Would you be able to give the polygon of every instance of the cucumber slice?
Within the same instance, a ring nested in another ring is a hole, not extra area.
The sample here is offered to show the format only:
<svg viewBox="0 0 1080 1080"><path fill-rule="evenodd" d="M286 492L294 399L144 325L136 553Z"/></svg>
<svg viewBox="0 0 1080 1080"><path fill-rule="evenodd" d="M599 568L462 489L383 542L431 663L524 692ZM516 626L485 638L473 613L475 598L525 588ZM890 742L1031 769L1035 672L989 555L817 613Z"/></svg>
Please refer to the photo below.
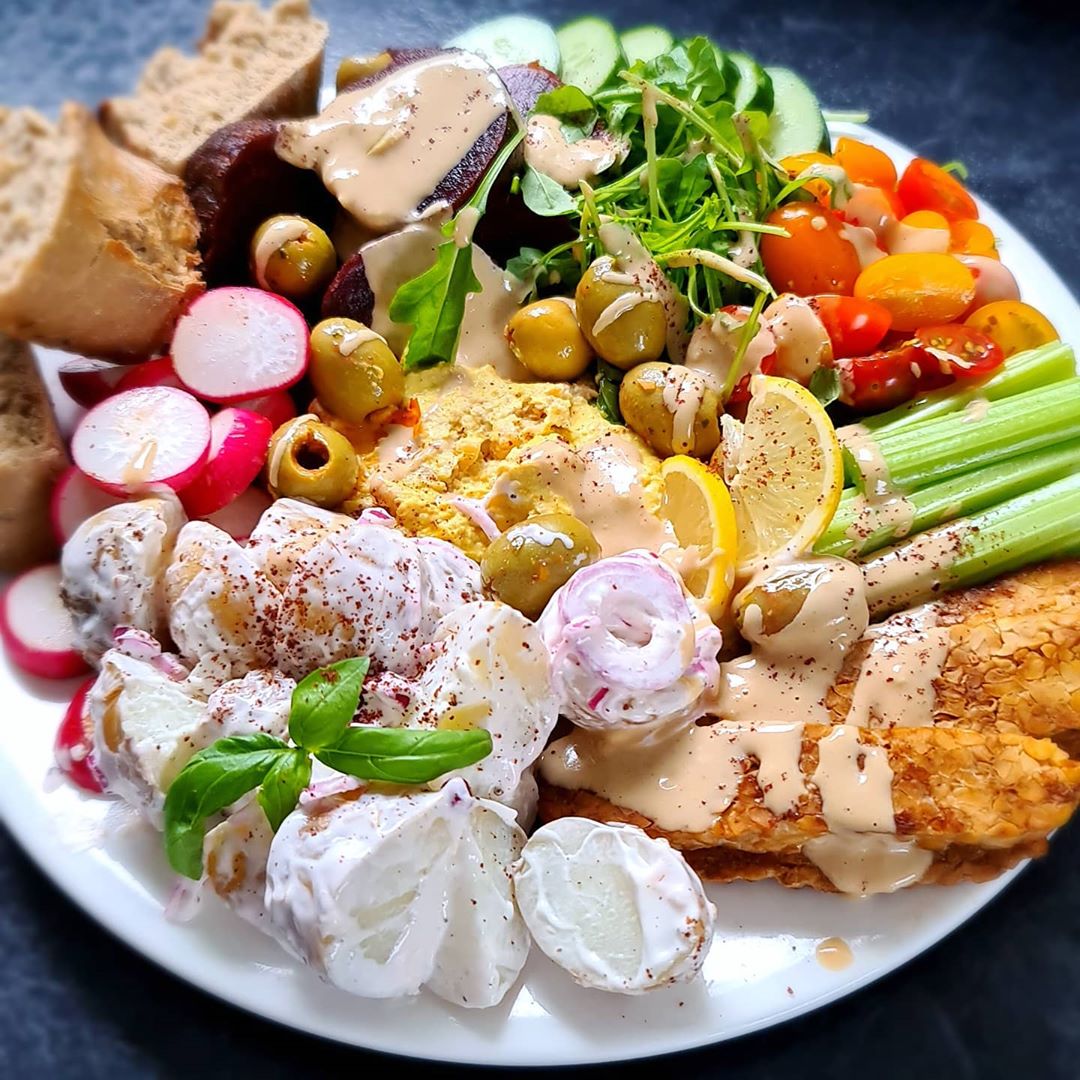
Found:
<svg viewBox="0 0 1080 1080"><path fill-rule="evenodd" d="M560 64L560 52L554 29L541 20L526 16L504 16L481 23L457 35L446 42L447 46L460 48L480 55L495 67L536 62L558 75Z"/></svg>
<svg viewBox="0 0 1080 1080"><path fill-rule="evenodd" d="M825 122L815 96L803 80L788 69L768 66L765 70L771 79L774 93L774 104L765 144L774 157L779 159L795 154L817 150L827 136Z"/></svg>
<svg viewBox="0 0 1080 1080"><path fill-rule="evenodd" d="M673 35L664 28L656 26L642 26L625 32L619 37L622 50L628 63L632 64L639 60L647 62L670 50L674 43Z"/></svg>
<svg viewBox="0 0 1080 1080"><path fill-rule="evenodd" d="M600 18L585 16L569 23L555 32L562 59L561 77L565 83L572 85L591 95L601 88L625 62L618 36L610 23Z"/></svg>
<svg viewBox="0 0 1080 1080"><path fill-rule="evenodd" d="M751 111L758 111L768 114L772 112L774 104L774 92L772 80L766 71L753 58L742 52L733 52L728 54L738 71L739 75L733 101L736 112Z"/></svg>

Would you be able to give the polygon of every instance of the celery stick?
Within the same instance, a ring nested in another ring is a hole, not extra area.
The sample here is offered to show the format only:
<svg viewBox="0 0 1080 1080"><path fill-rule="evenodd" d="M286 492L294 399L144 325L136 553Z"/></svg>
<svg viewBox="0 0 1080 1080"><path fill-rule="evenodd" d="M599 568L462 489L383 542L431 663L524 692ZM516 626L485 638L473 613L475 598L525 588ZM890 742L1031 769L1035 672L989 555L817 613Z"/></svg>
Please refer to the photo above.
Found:
<svg viewBox="0 0 1080 1080"><path fill-rule="evenodd" d="M948 477L1015 456L1080 438L1080 379L1075 378L989 404L984 416L954 414L885 434L869 436L887 472L889 490L906 494ZM865 486L865 479L853 452L844 448L845 473L859 489Z"/></svg>
<svg viewBox="0 0 1080 1080"><path fill-rule="evenodd" d="M950 478L916 491L906 497L896 496L881 503L850 490L845 493L830 525L815 546L814 552L849 557L869 554L904 536L914 534L1008 500L1080 470L1080 439L1010 458L982 468Z"/></svg>
<svg viewBox="0 0 1080 1080"><path fill-rule="evenodd" d="M915 536L861 561L867 585L867 597L873 618L923 602L944 591L978 584L1034 563L1080 553L1080 474L1073 474L993 507Z"/></svg>
<svg viewBox="0 0 1080 1080"><path fill-rule="evenodd" d="M960 411L976 398L995 401L1070 378L1077 374L1074 352L1070 345L1057 341L1015 355L1007 360L1004 366L986 380L959 381L948 387L923 395L893 409L862 420L861 427L877 434L891 433L905 427ZM840 428L838 433L843 443L845 436L860 424Z"/></svg>

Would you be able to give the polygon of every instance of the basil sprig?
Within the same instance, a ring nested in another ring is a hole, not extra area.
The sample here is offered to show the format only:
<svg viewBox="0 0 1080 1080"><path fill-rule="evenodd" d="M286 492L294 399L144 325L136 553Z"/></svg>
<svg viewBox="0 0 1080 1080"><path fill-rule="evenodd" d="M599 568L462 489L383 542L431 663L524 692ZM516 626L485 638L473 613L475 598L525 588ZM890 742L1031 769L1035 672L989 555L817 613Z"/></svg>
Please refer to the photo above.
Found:
<svg viewBox="0 0 1080 1080"><path fill-rule="evenodd" d="M195 754L169 787L164 806L166 856L174 870L197 881L201 876L206 821L258 787L258 800L274 832L294 808L311 779L312 755L330 768L361 779L406 785L422 785L448 772L476 763L492 752L491 736L485 729L443 730L350 726L357 711L369 663L366 657L338 662L311 673L296 686L291 699L289 734L295 746L265 733L225 737Z"/></svg>
<svg viewBox="0 0 1080 1080"><path fill-rule="evenodd" d="M402 366L406 372L453 361L459 340L467 296L483 289L472 268L473 246L470 230L485 211L491 189L507 161L525 135L519 130L508 140L494 160L469 202L443 228L442 232L448 239L438 247L434 264L420 275L404 283L394 295L389 310L391 321L412 327ZM458 226L471 221L464 243L454 237Z"/></svg>

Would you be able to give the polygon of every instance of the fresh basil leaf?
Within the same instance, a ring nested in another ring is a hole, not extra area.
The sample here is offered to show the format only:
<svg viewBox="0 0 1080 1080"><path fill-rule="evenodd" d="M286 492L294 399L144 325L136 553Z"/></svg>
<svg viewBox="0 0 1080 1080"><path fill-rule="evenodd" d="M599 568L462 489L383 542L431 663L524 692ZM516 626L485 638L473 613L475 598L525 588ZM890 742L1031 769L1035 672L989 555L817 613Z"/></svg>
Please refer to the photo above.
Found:
<svg viewBox="0 0 1080 1080"><path fill-rule="evenodd" d="M220 739L194 755L169 787L164 806L164 833L166 852L170 865L179 873L197 880L201 877L205 820L235 802L259 785L282 757L293 752L282 740L262 733Z"/></svg>
<svg viewBox="0 0 1080 1080"><path fill-rule="evenodd" d="M809 381L808 389L823 406L827 406L840 398L841 389L840 375L836 368L823 366L816 369L812 374Z"/></svg>
<svg viewBox="0 0 1080 1080"><path fill-rule="evenodd" d="M311 759L307 751L297 748L279 757L264 778L259 791L258 800L270 824L272 830L276 832L286 817L295 809L301 793L308 786L311 776Z"/></svg>
<svg viewBox="0 0 1080 1080"><path fill-rule="evenodd" d="M596 405L604 417L611 423L620 424L624 423L619 404L619 388L625 372L600 359L595 379L598 390Z"/></svg>
<svg viewBox="0 0 1080 1080"><path fill-rule="evenodd" d="M557 89L541 94L532 110L533 114L548 115L553 116L576 128L591 128L597 117L597 110L592 100L580 89L571 85L563 85Z"/></svg>
<svg viewBox="0 0 1080 1080"><path fill-rule="evenodd" d="M332 769L362 779L409 785L426 783L448 772L465 767L483 759L492 751L490 732L484 729L458 730L436 730L355 726L347 729L337 744L317 751L315 757Z"/></svg>
<svg viewBox="0 0 1080 1080"><path fill-rule="evenodd" d="M522 194L525 204L533 213L543 217L553 217L577 212L577 202L557 181L527 165L522 184Z"/></svg>
<svg viewBox="0 0 1080 1080"><path fill-rule="evenodd" d="M289 735L299 747L313 751L336 742L355 716L369 664L368 658L356 658L338 662L312 672L297 685L292 695L289 722Z"/></svg>

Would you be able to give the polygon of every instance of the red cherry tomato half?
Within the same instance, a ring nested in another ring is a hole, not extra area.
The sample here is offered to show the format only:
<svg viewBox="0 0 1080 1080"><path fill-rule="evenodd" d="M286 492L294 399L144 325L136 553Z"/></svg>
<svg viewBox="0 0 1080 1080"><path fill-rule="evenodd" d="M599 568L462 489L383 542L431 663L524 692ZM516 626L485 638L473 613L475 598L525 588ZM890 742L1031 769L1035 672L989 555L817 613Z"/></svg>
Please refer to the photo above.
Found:
<svg viewBox="0 0 1080 1080"><path fill-rule="evenodd" d="M866 356L837 360L836 366L840 373L841 389L840 401L862 412L873 413L884 411L910 400L919 390L919 380L917 360L921 354L920 350L905 345Z"/></svg>
<svg viewBox="0 0 1080 1080"><path fill-rule="evenodd" d="M901 200L908 211L929 210L937 212L950 220L977 219L979 215L975 201L958 180L939 166L924 158L916 158L906 168L899 182L897 190Z"/></svg>
<svg viewBox="0 0 1080 1080"><path fill-rule="evenodd" d="M1002 366L1005 356L1000 346L984 333L960 324L946 324L922 328L916 332L914 341L924 348L929 355L940 362L941 370L958 378L977 378L985 376Z"/></svg>
<svg viewBox="0 0 1080 1080"><path fill-rule="evenodd" d="M831 341L834 358L843 358L867 355L880 345L891 326L891 314L882 304L854 297L825 295L812 298L810 304L822 322Z"/></svg>

